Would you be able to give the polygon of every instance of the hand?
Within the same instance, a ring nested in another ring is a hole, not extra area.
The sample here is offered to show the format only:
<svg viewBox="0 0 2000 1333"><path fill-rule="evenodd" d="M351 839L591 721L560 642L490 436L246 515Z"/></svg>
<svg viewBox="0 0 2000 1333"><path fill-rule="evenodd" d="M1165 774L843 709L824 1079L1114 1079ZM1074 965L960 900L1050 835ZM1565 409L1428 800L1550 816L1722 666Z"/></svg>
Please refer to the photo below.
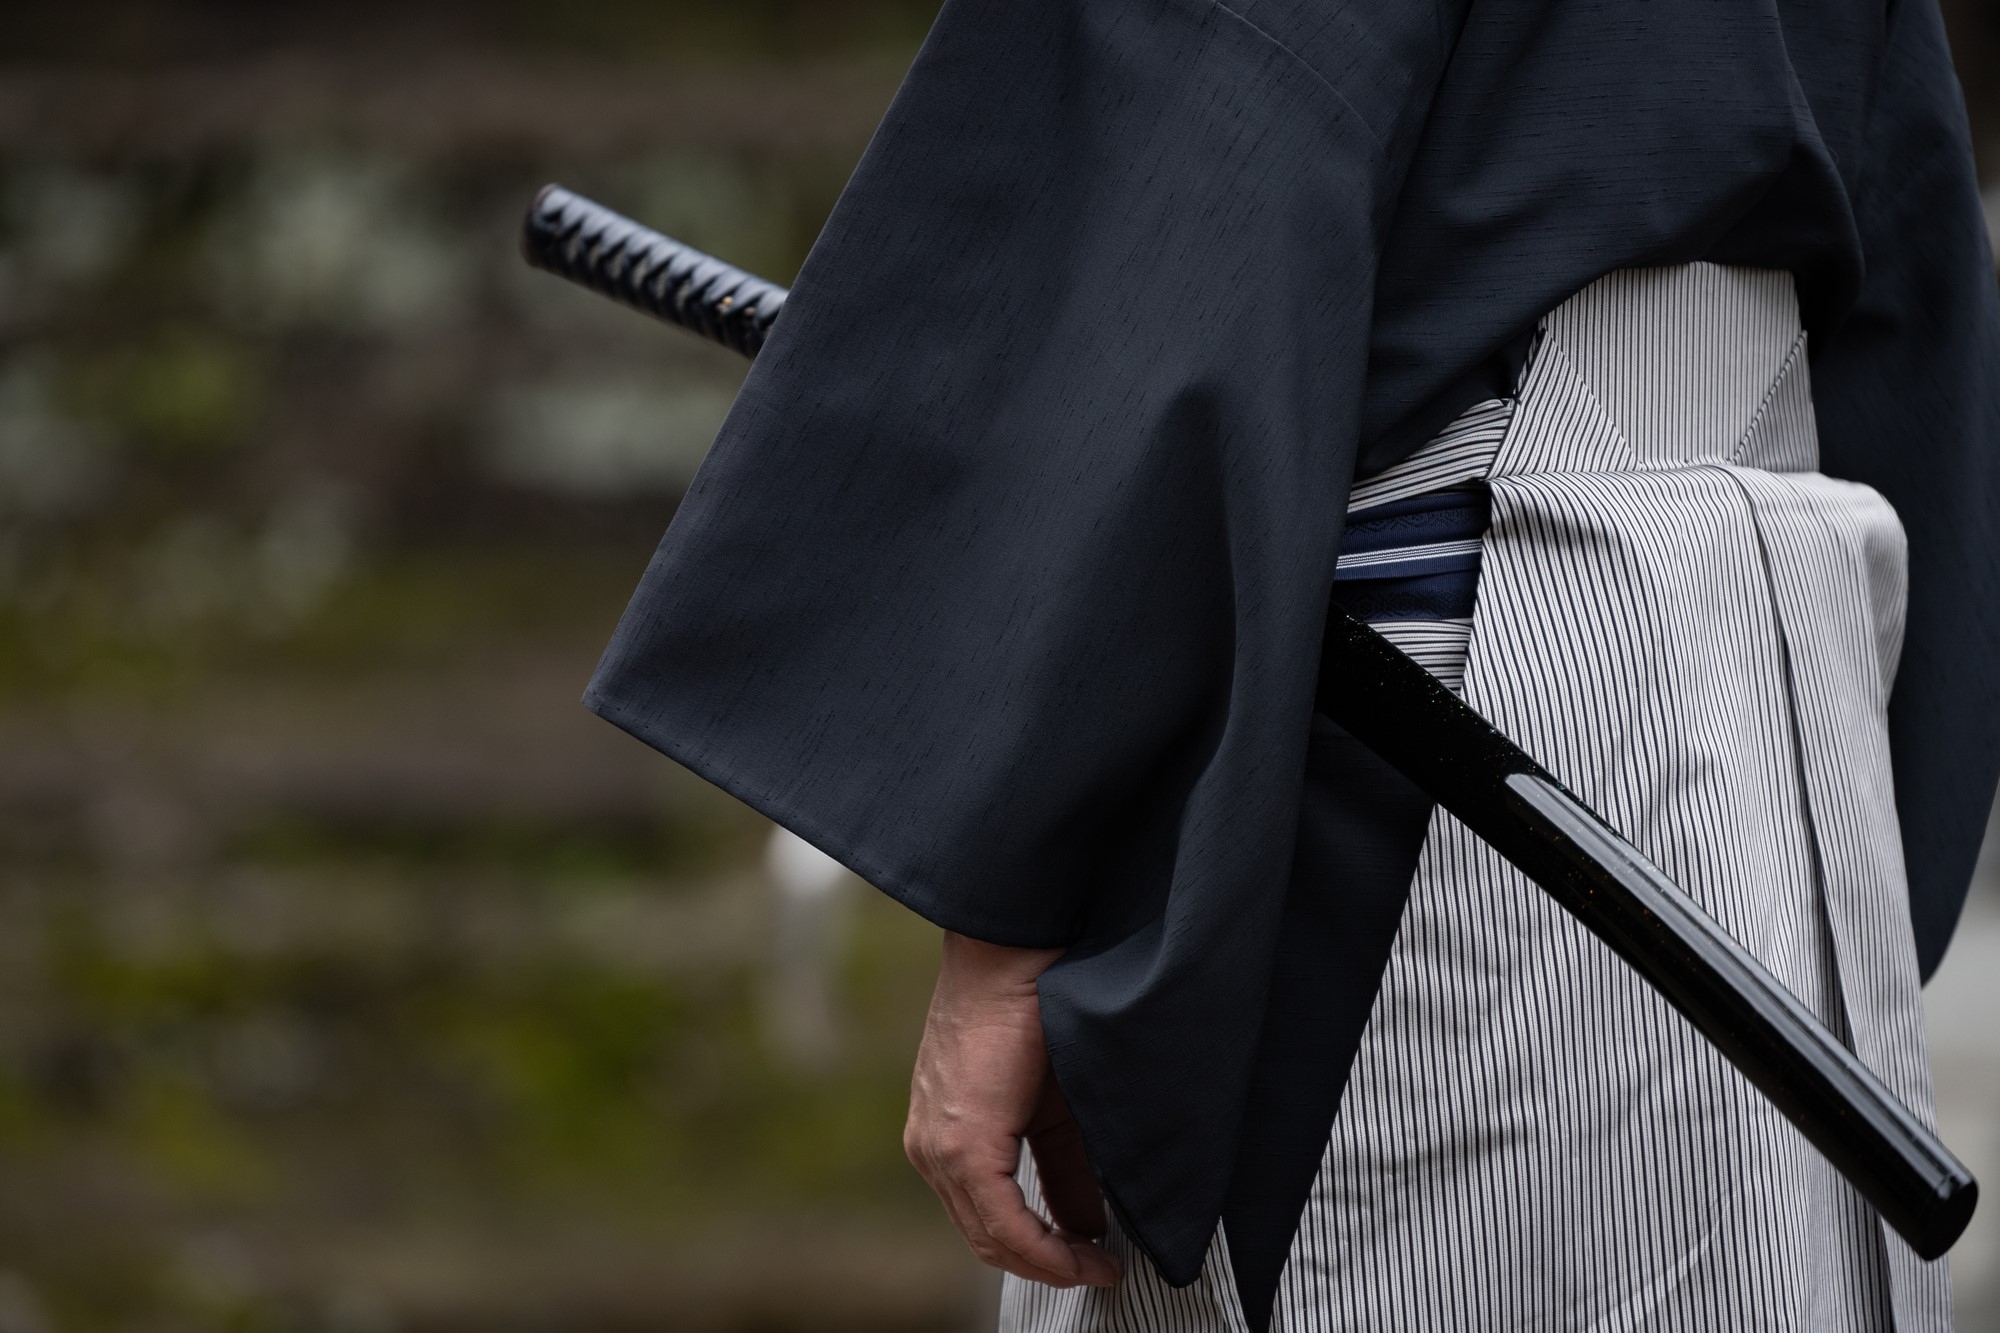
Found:
<svg viewBox="0 0 2000 1333"><path fill-rule="evenodd" d="M1084 1153L1082 1140L1052 1074L1040 1022L1036 979L1062 952L999 947L946 932L940 973L914 1072L904 1144L911 1161L942 1200L955 1226L982 1262L1018 1276L1057 1287L1114 1285L1123 1274L1119 1261L1092 1240L1106 1231L1104 1203ZM1014 1177L1023 1138L1034 1155L1044 1196L1057 1225L1053 1230L1029 1209Z"/></svg>

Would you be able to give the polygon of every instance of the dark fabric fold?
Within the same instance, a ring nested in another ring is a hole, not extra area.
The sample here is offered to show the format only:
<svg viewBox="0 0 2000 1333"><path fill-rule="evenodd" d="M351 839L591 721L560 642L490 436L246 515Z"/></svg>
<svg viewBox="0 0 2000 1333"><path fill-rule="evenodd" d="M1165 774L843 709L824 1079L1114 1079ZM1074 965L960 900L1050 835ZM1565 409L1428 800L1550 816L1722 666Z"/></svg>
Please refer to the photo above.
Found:
<svg viewBox="0 0 2000 1333"><path fill-rule="evenodd" d="M1214 4L1208 0L951 0L836 210L590 687L588 705L803 835L938 925L1001 943L1071 946L1041 986L1050 1051L1109 1198L1170 1281L1195 1278L1219 1217L1288 881L1326 599L1354 457L1379 236L1444 54L1437 18L1425 5Z"/></svg>
<svg viewBox="0 0 2000 1333"><path fill-rule="evenodd" d="M1432 803L1366 747L1323 716L1315 716L1291 881L1288 888L1223 1218L1236 1285L1252 1333L1268 1328L1283 1267L1325 1152L1327 1140L1395 938L1431 815Z"/></svg>
<svg viewBox="0 0 2000 1333"><path fill-rule="evenodd" d="M1938 968L1962 909L2000 776L2000 560L2000 330L1993 262L1972 168L1965 111L1935 0L1895 0L1862 160L1856 205L1867 277L1856 302L1830 335L1813 343L1812 376L1825 472L1874 487L1898 510L1909 539L1909 608L1904 647L1889 712L1897 801L1920 967L1926 979Z"/></svg>

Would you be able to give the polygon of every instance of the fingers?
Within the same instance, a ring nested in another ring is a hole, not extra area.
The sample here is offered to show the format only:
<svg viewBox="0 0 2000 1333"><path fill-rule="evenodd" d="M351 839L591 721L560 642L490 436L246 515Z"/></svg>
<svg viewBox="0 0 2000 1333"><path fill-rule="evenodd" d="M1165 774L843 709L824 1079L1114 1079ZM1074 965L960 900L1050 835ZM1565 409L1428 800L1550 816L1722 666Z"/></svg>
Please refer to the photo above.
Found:
<svg viewBox="0 0 2000 1333"><path fill-rule="evenodd" d="M1082 1268L1065 1246L1022 1206L1029 1228L1010 1227L1002 1209L956 1180L947 1180L944 1191L958 1229L979 1261L1020 1277L1062 1289L1078 1285ZM1025 1233L1030 1229L1040 1229L1045 1245L1035 1245Z"/></svg>
<svg viewBox="0 0 2000 1333"><path fill-rule="evenodd" d="M976 1173L968 1170L959 1152L935 1143L918 1140L905 1142L911 1161L942 1202L956 1230L981 1262L1029 1279L1063 1287L1075 1285L1078 1267L1065 1255L1043 1255L1040 1263L995 1238L987 1220L1001 1211L992 1204L976 1201L968 1180Z"/></svg>
<svg viewBox="0 0 2000 1333"><path fill-rule="evenodd" d="M1057 1275L1059 1285L1109 1286L1119 1281L1120 1267L1114 1257L1089 1241L1052 1231L1028 1206L1012 1175L972 1182L966 1190L980 1225L992 1241L1029 1268ZM1003 1262L999 1266L1046 1283L1049 1278L1018 1270Z"/></svg>
<svg viewBox="0 0 2000 1333"><path fill-rule="evenodd" d="M912 1161L940 1198L955 1227L981 1262L1026 1279L1060 1288L1115 1285L1123 1270L1114 1256L1086 1240L1052 1230L1029 1208L1011 1173L1001 1169L995 1154L945 1150L914 1142L908 1145Z"/></svg>

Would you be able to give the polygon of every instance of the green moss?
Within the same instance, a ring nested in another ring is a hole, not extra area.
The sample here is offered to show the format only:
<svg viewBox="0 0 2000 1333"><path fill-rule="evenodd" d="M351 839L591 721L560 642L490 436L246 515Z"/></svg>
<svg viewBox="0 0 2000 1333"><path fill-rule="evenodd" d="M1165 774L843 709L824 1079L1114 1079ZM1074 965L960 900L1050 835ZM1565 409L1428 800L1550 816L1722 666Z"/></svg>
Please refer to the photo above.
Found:
<svg viewBox="0 0 2000 1333"><path fill-rule="evenodd" d="M142 342L109 350L74 365L65 395L73 412L107 427L154 458L170 463L210 457L243 443L261 402L263 377L248 345L208 329L190 326L168 326Z"/></svg>
<svg viewBox="0 0 2000 1333"><path fill-rule="evenodd" d="M210 1092L182 1070L154 1065L146 1068L124 1097L115 1133L130 1146L136 1166L188 1204L204 1207L252 1205L267 1200L279 1176L263 1147L217 1104Z"/></svg>

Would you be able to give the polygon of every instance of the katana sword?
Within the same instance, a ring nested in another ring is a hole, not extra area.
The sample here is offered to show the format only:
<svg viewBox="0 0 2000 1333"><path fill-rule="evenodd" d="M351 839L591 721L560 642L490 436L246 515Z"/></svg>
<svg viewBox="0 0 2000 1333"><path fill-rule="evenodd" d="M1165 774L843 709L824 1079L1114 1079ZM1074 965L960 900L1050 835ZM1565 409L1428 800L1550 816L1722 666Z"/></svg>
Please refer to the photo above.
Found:
<svg viewBox="0 0 2000 1333"><path fill-rule="evenodd" d="M1529 877L1645 978L1790 1121L1926 1261L1942 1256L1962 1234L1977 1204L1977 1182L1934 1133L1784 986L1677 885L1518 746L1381 635L1337 605L1330 607L1319 675L1318 706ZM787 291L672 240L558 186L540 193L523 224L523 251L529 263L755 357L780 314Z"/></svg>

